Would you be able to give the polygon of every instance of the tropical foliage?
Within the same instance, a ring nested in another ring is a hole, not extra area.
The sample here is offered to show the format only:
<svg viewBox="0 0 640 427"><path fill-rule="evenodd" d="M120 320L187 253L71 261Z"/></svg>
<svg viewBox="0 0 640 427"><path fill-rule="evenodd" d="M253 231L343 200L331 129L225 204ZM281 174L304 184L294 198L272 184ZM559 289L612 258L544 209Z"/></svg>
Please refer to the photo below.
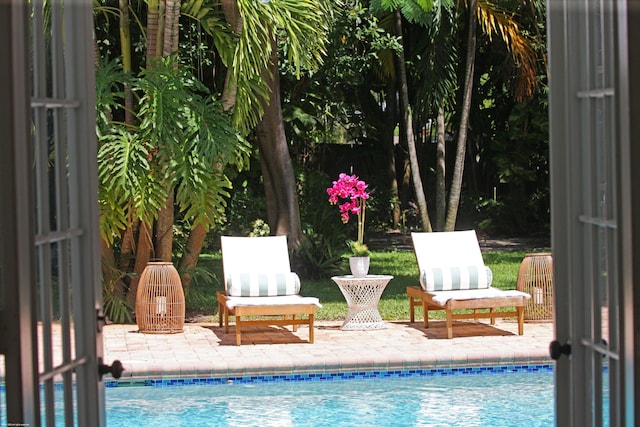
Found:
<svg viewBox="0 0 640 427"><path fill-rule="evenodd" d="M366 181L373 196L367 206L368 228L439 230L478 227L490 233L531 233L548 229L547 121L544 2L464 0L282 0L267 2L251 0L118 0L95 0L95 9L101 227L105 299L112 317L124 320L134 303L137 277L152 256L176 261L188 295L191 280L214 280L196 269L200 252L215 250L219 233L288 234L295 259L315 278L339 268L344 238L354 230L336 225L321 182L348 169Z"/></svg>

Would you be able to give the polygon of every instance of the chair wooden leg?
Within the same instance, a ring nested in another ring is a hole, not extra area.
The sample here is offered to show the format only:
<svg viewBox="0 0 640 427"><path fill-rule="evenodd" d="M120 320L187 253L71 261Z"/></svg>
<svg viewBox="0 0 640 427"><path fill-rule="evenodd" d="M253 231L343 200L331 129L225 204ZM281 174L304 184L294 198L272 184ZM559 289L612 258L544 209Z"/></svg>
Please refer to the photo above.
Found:
<svg viewBox="0 0 640 427"><path fill-rule="evenodd" d="M298 329L298 325L294 323L293 326L293 330L295 333ZM294 315L296 314L292 315L292 320L295 321L296 319L296 315Z"/></svg>
<svg viewBox="0 0 640 427"><path fill-rule="evenodd" d="M409 297L409 306L410 322L413 323L415 322L415 306L416 302L415 298L411 297Z"/></svg>
<svg viewBox="0 0 640 427"><path fill-rule="evenodd" d="M493 325L495 325L496 321L495 322L495 317L492 316L490 320L490 324ZM492 309L491 307L490 312L492 315L495 311L495 309L493 308Z"/></svg>
<svg viewBox="0 0 640 427"><path fill-rule="evenodd" d="M447 334L447 338L449 339L453 338L453 315L452 310L448 309L446 311L446 320Z"/></svg>
<svg viewBox="0 0 640 427"><path fill-rule="evenodd" d="M516 307L518 322L518 334L523 336L524 332L524 307Z"/></svg>
<svg viewBox="0 0 640 427"><path fill-rule="evenodd" d="M219 301L218 304L218 310L219 326L222 327L223 323L223 306Z"/></svg>
<svg viewBox="0 0 640 427"><path fill-rule="evenodd" d="M314 316L315 315L311 314L309 316L309 341L312 345L314 342Z"/></svg>
<svg viewBox="0 0 640 427"><path fill-rule="evenodd" d="M241 323L240 316L236 316L235 322L236 334L236 345L239 346L241 345Z"/></svg>
<svg viewBox="0 0 640 427"><path fill-rule="evenodd" d="M228 334L229 332L229 313L227 308L225 304L224 309L224 328L225 334Z"/></svg>
<svg viewBox="0 0 640 427"><path fill-rule="evenodd" d="M427 302L424 300L422 300L423 312L423 322L424 328L428 328L429 326L429 315L428 313L429 311Z"/></svg>

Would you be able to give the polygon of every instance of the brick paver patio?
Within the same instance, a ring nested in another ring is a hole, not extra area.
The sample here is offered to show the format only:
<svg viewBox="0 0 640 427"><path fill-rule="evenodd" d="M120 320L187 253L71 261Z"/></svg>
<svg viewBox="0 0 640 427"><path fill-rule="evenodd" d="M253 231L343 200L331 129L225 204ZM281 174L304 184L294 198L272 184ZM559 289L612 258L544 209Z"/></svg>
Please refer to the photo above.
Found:
<svg viewBox="0 0 640 427"><path fill-rule="evenodd" d="M104 328L105 361L121 360L126 370L121 380L134 381L150 378L194 378L257 375L281 375L301 373L349 372L353 371L444 368L451 367L551 363L547 349L553 336L553 323L526 323L524 336L517 335L517 322L497 320L495 327L487 323L457 322L454 326L454 339L446 339L445 321L431 321L429 329L423 329L422 323L388 322L387 329L367 331L342 331L339 322L316 322L315 344L308 344L308 329L301 326L295 334L290 329L265 327L243 329L243 344L236 347L233 325L227 335L217 324L186 324L182 334L140 334L136 325L111 325Z"/></svg>

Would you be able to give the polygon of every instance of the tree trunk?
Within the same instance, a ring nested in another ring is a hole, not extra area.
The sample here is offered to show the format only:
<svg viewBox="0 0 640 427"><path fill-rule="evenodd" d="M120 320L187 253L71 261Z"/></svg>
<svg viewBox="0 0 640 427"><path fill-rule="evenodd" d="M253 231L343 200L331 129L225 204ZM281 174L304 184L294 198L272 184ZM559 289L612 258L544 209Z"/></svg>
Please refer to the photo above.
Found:
<svg viewBox="0 0 640 427"><path fill-rule="evenodd" d="M120 32L120 43L121 51L123 72L132 73L131 46L129 8L129 0L119 0L120 18L119 26ZM135 254L135 241L134 239L136 224L133 224L125 229L121 236L120 259L118 267L121 271L129 271L130 260ZM128 125L134 125L133 104L133 96L130 85L125 84L124 89L125 113L125 123ZM103 276L103 282L108 284L109 276ZM111 259L107 258L103 258L103 262L111 263ZM110 250L112 257L114 253ZM125 287L123 282L123 293ZM103 250L103 257L106 255ZM115 264L115 257L113 261Z"/></svg>
<svg viewBox="0 0 640 427"><path fill-rule="evenodd" d="M183 289L188 292L192 279L191 271L196 267L208 232L207 228L203 224L198 224L192 228L183 253L179 263L178 269L181 273ZM225 20L235 32L239 33L242 29L242 21L236 0L222 0L221 5L225 16ZM222 95L223 107L225 111L229 111L235 106L237 87L235 84L230 84L230 73L226 73L225 84Z"/></svg>
<svg viewBox="0 0 640 427"><path fill-rule="evenodd" d="M139 221L126 228L123 232L121 236L120 259L119 258L118 268L122 271L130 272L131 265L131 261L135 256L136 249L135 238L136 232L139 227Z"/></svg>
<svg viewBox="0 0 640 427"><path fill-rule="evenodd" d="M181 4L180 0L166 0L164 34L163 51L163 56L168 56L178 51L179 41L179 21Z"/></svg>
<svg viewBox="0 0 640 427"><path fill-rule="evenodd" d="M404 213L401 215L404 217L403 224L406 228L407 222L406 213L408 212L407 208L414 209L415 205L411 201L412 197L411 180L411 168L409 160L406 155L406 152L402 146L402 167L401 174L402 172L401 181L400 193L401 199L401 207L404 207Z"/></svg>
<svg viewBox="0 0 640 427"><path fill-rule="evenodd" d="M269 224L272 230L275 231L275 227L273 225L278 223L278 212L285 203L278 199L282 197L277 191L270 171L270 167L266 159L267 155L263 153L262 145L260 144L259 150L260 152L261 167L266 203L266 218L267 224ZM269 202L269 201L279 200L276 202Z"/></svg>
<svg viewBox="0 0 640 427"><path fill-rule="evenodd" d="M153 59L157 57L157 42L159 19L159 4L160 0L149 0L148 4L147 19L147 51L146 53L147 67L149 67Z"/></svg>
<svg viewBox="0 0 640 427"><path fill-rule="evenodd" d="M164 56L168 56L174 53L178 52L178 43L180 39L180 28L179 24L180 18L180 0L166 0L164 40L162 54Z"/></svg>
<svg viewBox="0 0 640 427"><path fill-rule="evenodd" d="M207 227L201 224L197 224L191 230L185 248L184 252L179 262L178 269L181 273L183 289L188 293L192 279L191 271L196 267L208 232ZM233 30L239 33L242 29L242 21L236 0L222 0L221 5L227 22ZM222 96L224 111L229 111L234 107L236 98L236 84L230 85L230 73L227 73Z"/></svg>
<svg viewBox="0 0 640 427"><path fill-rule="evenodd" d="M136 253L136 258L133 272L134 276L130 284L127 296L128 301L134 306L135 306L136 297L140 275L150 260L150 256L153 250L151 235L146 224L142 221L139 228L138 243Z"/></svg>
<svg viewBox="0 0 640 427"><path fill-rule="evenodd" d="M388 163L387 164L388 176L392 209L391 217L393 228L398 227L401 221L401 208L396 167L394 132L397 115L396 116L397 106L395 92L395 86L392 81L387 86L384 134L383 139L386 147Z"/></svg>
<svg viewBox="0 0 640 427"><path fill-rule="evenodd" d="M267 209L275 213L275 219L268 221L273 235L288 235L289 248L298 248L303 238L301 227L298 200L294 172L284 129L281 107L280 88L280 83L278 71L277 48L274 39L269 69L265 70L264 77L270 90L270 98L262 100L264 114L256 128L265 179L265 190Z"/></svg>
<svg viewBox="0 0 640 427"><path fill-rule="evenodd" d="M116 266L115 257L113 250L104 239L100 239L101 248L102 276L103 287L105 288L114 295L119 298L123 298L125 295L126 286L122 281L120 271Z"/></svg>
<svg viewBox="0 0 640 427"><path fill-rule="evenodd" d="M235 33L240 34L243 28L243 23L238 6L237 0L221 0L221 5L225 18L226 22ZM231 73L227 71L225 78L225 83L222 96L223 107L225 111L231 110L235 105L237 93L237 85L235 82L231 83Z"/></svg>
<svg viewBox="0 0 640 427"><path fill-rule="evenodd" d="M182 257L179 263L178 269L181 274L183 288L185 293L189 291L192 278L191 272L197 265L207 234L207 228L200 223L192 228Z"/></svg>
<svg viewBox="0 0 640 427"><path fill-rule="evenodd" d="M431 225L427 208L427 204L423 189L413 131L412 120L409 104L407 79L404 52L403 48L398 54L398 75L400 90L399 98L400 100L400 115L404 124L404 129L406 136L409 152L409 157L411 168L411 173L418 207L423 230L428 232L432 231ZM402 16L400 10L396 9L394 12L394 21L396 34L403 44L402 29Z"/></svg>
<svg viewBox="0 0 640 427"><path fill-rule="evenodd" d="M158 17L158 23L155 47L154 46L155 56L152 58L157 58L161 56L164 50L164 41L165 27L166 17L165 13L166 9L166 0L159 0Z"/></svg>
<svg viewBox="0 0 640 427"><path fill-rule="evenodd" d="M155 257L167 262L171 262L172 260L173 237L174 211L174 196L172 190L168 196L164 207L158 211L158 217L156 221L155 246Z"/></svg>
<svg viewBox="0 0 640 427"><path fill-rule="evenodd" d="M477 0L469 0L469 23L465 74L464 89L460 123L459 128L455 161L452 180L449 197L449 201L445 226L445 231L454 231L455 229L460 198L466 151L466 140L472 94L473 90L474 70L475 55L477 36L476 38L477 16Z"/></svg>
<svg viewBox="0 0 640 427"><path fill-rule="evenodd" d="M444 111L443 107L439 107L437 115L437 135L436 158L436 230L443 231L445 224L446 200L446 165L445 156L446 152L445 137L445 124Z"/></svg>
<svg viewBox="0 0 640 427"><path fill-rule="evenodd" d="M128 73L132 73L131 46L129 8L129 0L119 0L120 16L120 20L119 24L120 34L120 41L122 61L122 67L124 72ZM125 117L125 124L132 125L134 121L133 112L133 97L130 85L124 85Z"/></svg>
<svg viewBox="0 0 640 427"><path fill-rule="evenodd" d="M168 196L164 207L159 210L156 222L156 234L155 239L156 257L167 262L172 262L173 236L174 214L174 197L173 186L168 189ZM165 57L177 52L178 46L179 34L180 0L166 0L166 12L164 20L164 39L162 43L163 47L162 52Z"/></svg>

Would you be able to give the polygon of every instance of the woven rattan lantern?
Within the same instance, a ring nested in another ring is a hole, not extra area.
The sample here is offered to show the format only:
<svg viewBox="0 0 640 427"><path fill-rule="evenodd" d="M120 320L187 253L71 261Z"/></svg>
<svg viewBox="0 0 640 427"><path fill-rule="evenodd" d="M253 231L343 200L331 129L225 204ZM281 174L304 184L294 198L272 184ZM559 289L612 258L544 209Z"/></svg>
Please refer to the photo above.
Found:
<svg viewBox="0 0 640 427"><path fill-rule="evenodd" d="M140 333L179 333L183 331L185 312L185 299L179 274L171 262L149 262L143 271L139 282L136 299L136 320Z"/></svg>
<svg viewBox="0 0 640 427"><path fill-rule="evenodd" d="M520 266L516 285L516 289L530 294L531 298L527 299L524 308L524 319L530 321L548 321L553 319L553 262L551 253L532 253L525 256Z"/></svg>

